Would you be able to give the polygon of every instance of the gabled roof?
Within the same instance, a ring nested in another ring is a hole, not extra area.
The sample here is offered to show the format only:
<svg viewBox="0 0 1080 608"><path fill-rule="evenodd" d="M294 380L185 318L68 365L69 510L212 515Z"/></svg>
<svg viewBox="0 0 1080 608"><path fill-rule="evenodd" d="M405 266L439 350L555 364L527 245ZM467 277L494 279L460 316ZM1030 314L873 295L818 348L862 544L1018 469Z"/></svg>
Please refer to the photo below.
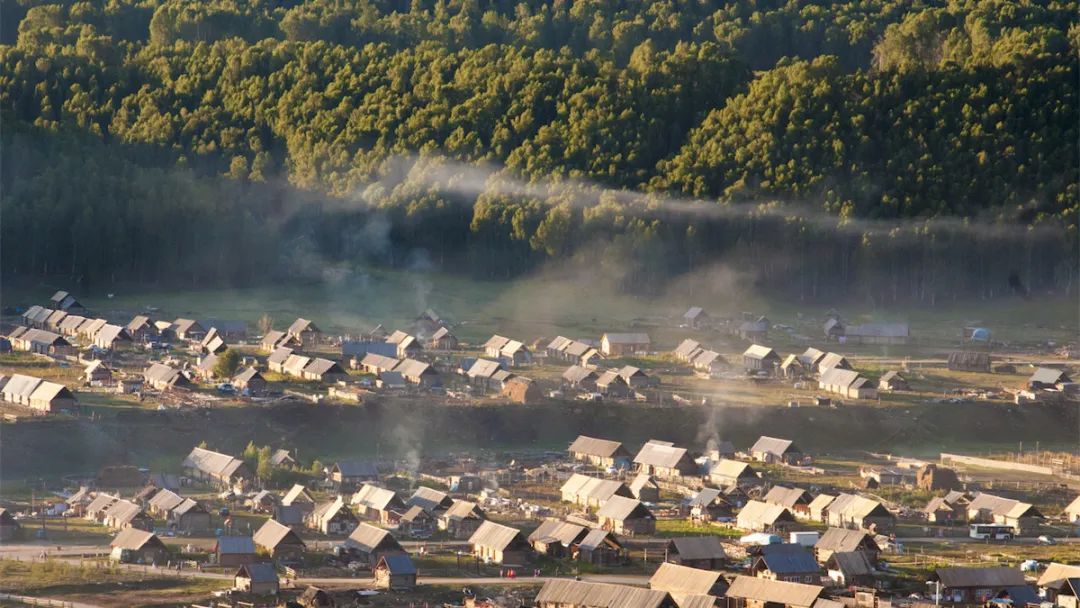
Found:
<svg viewBox="0 0 1080 608"><path fill-rule="evenodd" d="M660 442L649 441L643 445L641 449L635 457L633 462L640 464L664 468L674 468L678 466L680 462L687 458L687 449L681 448Z"/></svg>
<svg viewBox="0 0 1080 608"><path fill-rule="evenodd" d="M654 518L653 514L638 500L616 495L612 495L600 508L597 512L597 516L601 518L607 518L619 521L624 521L630 519L650 519Z"/></svg>
<svg viewBox="0 0 1080 608"><path fill-rule="evenodd" d="M136 551L143 549L146 545L151 544L164 545L153 533L135 528L125 528L118 533L110 543L110 547Z"/></svg>
<svg viewBox="0 0 1080 608"><path fill-rule="evenodd" d="M289 327L286 332L290 335L297 336L304 332L309 331L317 332L320 330L309 320L301 318L297 318Z"/></svg>
<svg viewBox="0 0 1080 608"><path fill-rule="evenodd" d="M719 537L714 535L697 537L676 537L669 542L669 546L673 546L680 558L684 560L726 559L726 553Z"/></svg>
<svg viewBox="0 0 1080 608"><path fill-rule="evenodd" d="M452 500L447 493L429 487L421 486L415 490L413 494L405 503L408 506L419 506L425 510L430 512L440 508L447 508L452 504Z"/></svg>
<svg viewBox="0 0 1080 608"><path fill-rule="evenodd" d="M245 555L256 553L256 548L253 539L249 536L218 536L216 542L216 551L221 554L240 554Z"/></svg>
<svg viewBox="0 0 1080 608"><path fill-rule="evenodd" d="M585 582L566 579L556 579L545 582L535 600L538 605L580 606L591 608L660 608L667 605L670 596L665 592L623 585Z"/></svg>
<svg viewBox="0 0 1080 608"><path fill-rule="evenodd" d="M587 535L578 542L580 548L584 550L592 550L602 546L605 542L610 543L618 547L622 546L610 531L599 528L588 530Z"/></svg>
<svg viewBox="0 0 1080 608"><path fill-rule="evenodd" d="M445 337L450 338L454 337L452 333L445 326L441 326L432 334L431 339L434 340L439 340Z"/></svg>
<svg viewBox="0 0 1080 608"><path fill-rule="evenodd" d="M714 488L702 488L688 500L687 505L690 507L707 507L711 506L715 503L721 504L725 504L726 500L722 498L721 490Z"/></svg>
<svg viewBox="0 0 1080 608"><path fill-rule="evenodd" d="M799 544L773 544L761 546L761 554L759 558L770 572L778 574L788 574L812 572L817 572L820 568L813 555L807 548Z"/></svg>
<svg viewBox="0 0 1080 608"><path fill-rule="evenodd" d="M809 505L809 494L804 490L800 488L790 488L782 486L773 486L762 500L767 503L778 504L791 509L801 502Z"/></svg>
<svg viewBox="0 0 1080 608"><path fill-rule="evenodd" d="M823 372L832 368L839 367L849 369L850 365L844 356L834 352L828 352L820 359L817 365L819 370Z"/></svg>
<svg viewBox="0 0 1080 608"><path fill-rule="evenodd" d="M302 539L288 527L273 519L268 519L256 532L253 536L253 540L256 545L270 549L274 548L287 538L293 538L296 543L303 545Z"/></svg>
<svg viewBox="0 0 1080 608"><path fill-rule="evenodd" d="M820 383L828 386L851 387L860 377L859 373L853 370L844 369L836 367L828 369L822 373L819 379Z"/></svg>
<svg viewBox="0 0 1080 608"><path fill-rule="evenodd" d="M391 490L370 484L364 484L357 492L353 494L351 501L352 505L363 505L368 508L382 511L387 509L391 506L404 507L404 503L400 500L395 492Z"/></svg>
<svg viewBox="0 0 1080 608"><path fill-rule="evenodd" d="M184 384L188 381L179 370L163 363L153 362L144 372L144 380L160 382L171 384Z"/></svg>
<svg viewBox="0 0 1080 608"><path fill-rule="evenodd" d="M713 464L710 470L710 474L735 479L746 477L755 477L756 475L749 463L728 459L721 459Z"/></svg>
<svg viewBox="0 0 1080 608"><path fill-rule="evenodd" d="M524 540L523 539L519 530L487 520L485 520L473 534L468 541L470 545L486 547L496 550L505 550L510 547L513 543Z"/></svg>
<svg viewBox="0 0 1080 608"><path fill-rule="evenodd" d="M30 396L31 402L36 402L43 401L48 402L57 399L75 399L75 395L65 386L54 382L43 381L38 385Z"/></svg>
<svg viewBox="0 0 1080 608"><path fill-rule="evenodd" d="M170 490L164 489L160 489L150 500L148 504L155 510L167 513L182 503L185 499L181 496Z"/></svg>
<svg viewBox="0 0 1080 608"><path fill-rule="evenodd" d="M365 367L372 367L378 369L387 371L392 370L401 364L401 360L394 357L387 356L372 352L368 352L361 360L361 365Z"/></svg>
<svg viewBox="0 0 1080 608"><path fill-rule="evenodd" d="M572 340L561 335L556 337L550 341L546 348L550 350L554 350L559 351L563 350Z"/></svg>
<svg viewBox="0 0 1080 608"><path fill-rule="evenodd" d="M665 591L672 594L683 594L708 595L717 583L721 581L722 572L717 571L705 570L668 563L663 563L651 577L649 583L650 589Z"/></svg>
<svg viewBox="0 0 1080 608"><path fill-rule="evenodd" d="M782 519L787 520L793 520L790 510L780 505L754 500L750 500L738 513L737 520L740 527L748 527L771 526Z"/></svg>
<svg viewBox="0 0 1080 608"><path fill-rule="evenodd" d="M559 543L567 548L585 536L587 532L587 527L554 519L546 519L527 537L530 542L541 542L547 544Z"/></svg>
<svg viewBox="0 0 1080 608"><path fill-rule="evenodd" d="M333 469L339 472L343 477L365 477L374 478L378 477L378 469L376 465L368 461L356 460L346 460L344 461L339 461L333 465Z"/></svg>
<svg viewBox="0 0 1080 608"><path fill-rule="evenodd" d="M874 544L872 537L863 531L832 527L830 526L814 545L815 549L839 552L848 552L855 551L867 546L867 543Z"/></svg>
<svg viewBox="0 0 1080 608"><path fill-rule="evenodd" d="M247 367L240 372L234 377L234 381L240 383L248 383L254 380L263 378L260 372L255 367Z"/></svg>
<svg viewBox="0 0 1080 608"><path fill-rule="evenodd" d="M183 466L193 468L208 474L228 478L240 467L244 465L243 461L232 456L202 448L195 447L183 462Z"/></svg>
<svg viewBox="0 0 1080 608"><path fill-rule="evenodd" d="M315 358L303 368L303 373L313 374L321 376L329 373L346 374L345 370L337 363L331 360L323 358Z"/></svg>
<svg viewBox="0 0 1080 608"><path fill-rule="evenodd" d="M808 347L804 353L798 356L799 360L808 368L812 368L819 364L822 359L826 356L825 352L819 349L812 347Z"/></svg>
<svg viewBox="0 0 1080 608"><path fill-rule="evenodd" d="M741 575L736 577L726 593L728 598L749 599L767 603L780 604L800 608L810 608L821 595L824 590L822 586L786 582Z"/></svg>
<svg viewBox="0 0 1080 608"><path fill-rule="evenodd" d="M871 575L875 573L875 568L868 554L863 551L839 551L832 554L825 565L829 569L835 569L841 571L845 577Z"/></svg>
<svg viewBox="0 0 1080 608"><path fill-rule="evenodd" d="M257 583L278 582L278 576L274 564L263 562L241 565L235 574L233 578L247 578L253 583Z"/></svg>
<svg viewBox="0 0 1080 608"><path fill-rule="evenodd" d="M281 504L288 506L298 502L310 503L314 504L314 498L303 484L294 484L281 500Z"/></svg>
<svg viewBox="0 0 1080 608"><path fill-rule="evenodd" d="M1032 375L1029 379L1029 382L1053 385L1063 382L1070 382L1069 378L1063 370L1044 367L1039 367Z"/></svg>
<svg viewBox="0 0 1080 608"><path fill-rule="evenodd" d="M934 576L947 588L1001 588L1015 586L1022 586L1026 584L1024 574L1018 569L1006 567L969 568L965 567L950 567L937 569Z"/></svg>
<svg viewBox="0 0 1080 608"><path fill-rule="evenodd" d="M435 371L429 363L421 361L415 359L407 358L400 363L393 371L398 373L407 378L419 378L426 374L435 373Z"/></svg>
<svg viewBox="0 0 1080 608"><path fill-rule="evenodd" d="M1053 586L1067 579L1080 577L1080 565L1070 565L1054 562L1050 562L1039 578L1036 584L1040 587L1048 587Z"/></svg>
<svg viewBox="0 0 1080 608"><path fill-rule="evenodd" d="M442 513L441 518L453 521L459 521L467 519L483 519L484 515L478 506L472 502L463 500L455 499L451 505L446 511Z"/></svg>
<svg viewBox="0 0 1080 608"><path fill-rule="evenodd" d="M762 360L769 358L779 359L779 357L773 349L766 346L754 344L752 345L744 351L743 356L748 358Z"/></svg>
<svg viewBox="0 0 1080 608"><path fill-rule="evenodd" d="M467 376L471 378L491 378L494 374L502 369L501 364L497 362L478 358L473 364L467 372Z"/></svg>
<svg viewBox="0 0 1080 608"><path fill-rule="evenodd" d="M647 333L605 333L601 339L606 339L609 344L624 344L629 345L646 344L650 344L650 339Z"/></svg>
<svg viewBox="0 0 1080 608"><path fill-rule="evenodd" d="M0 391L4 395L7 400L11 401L13 396L24 399L29 399L35 390L44 380L36 377L20 374L13 374Z"/></svg>
<svg viewBox="0 0 1080 608"><path fill-rule="evenodd" d="M586 497L601 502L606 501L625 488L624 484L617 480L608 480L591 477L575 473L566 481L560 489L560 493L572 493L577 496Z"/></svg>
<svg viewBox="0 0 1080 608"><path fill-rule="evenodd" d="M390 554L381 556L380 560L376 567L378 569L384 567L393 574L405 575L416 574L417 571L410 557L406 554Z"/></svg>
<svg viewBox="0 0 1080 608"><path fill-rule="evenodd" d="M689 357L696 351L701 350L701 344L697 341L689 338L684 340L674 349L673 354L680 357Z"/></svg>
<svg viewBox="0 0 1080 608"><path fill-rule="evenodd" d="M569 447L568 451L572 453L582 454L606 458L611 458L620 453L625 453L620 442L616 441L579 435Z"/></svg>
<svg viewBox="0 0 1080 608"><path fill-rule="evenodd" d="M284 347L276 347L268 358L268 363L279 364L283 364L294 354L294 350L292 348Z"/></svg>
<svg viewBox="0 0 1080 608"><path fill-rule="evenodd" d="M400 544L388 531L366 523L360 523L346 539L345 544L349 547L365 553L370 553L374 551L404 551Z"/></svg>
<svg viewBox="0 0 1080 608"><path fill-rule="evenodd" d="M756 453L761 452L781 456L790 451L797 453L801 451L794 445L792 440L770 437L762 435L751 448L751 452Z"/></svg>
<svg viewBox="0 0 1080 608"><path fill-rule="evenodd" d="M489 349L500 350L511 339L497 334L487 340L484 345L485 350Z"/></svg>
<svg viewBox="0 0 1080 608"><path fill-rule="evenodd" d="M572 365L566 369L562 375L563 379L571 383L579 383L591 377L595 379L597 376L595 370L576 365Z"/></svg>

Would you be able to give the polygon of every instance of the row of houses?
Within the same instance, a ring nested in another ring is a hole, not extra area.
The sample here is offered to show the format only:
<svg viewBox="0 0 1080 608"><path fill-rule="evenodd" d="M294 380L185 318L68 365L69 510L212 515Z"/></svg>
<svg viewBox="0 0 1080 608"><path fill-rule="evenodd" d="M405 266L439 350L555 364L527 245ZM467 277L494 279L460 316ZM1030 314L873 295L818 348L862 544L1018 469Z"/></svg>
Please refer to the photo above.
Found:
<svg viewBox="0 0 1080 608"><path fill-rule="evenodd" d="M442 380L437 370L430 363L410 358L400 359L374 353L368 353L358 362L357 367L367 373L374 374L385 382L393 384L397 381L424 387L437 387L442 385Z"/></svg>
<svg viewBox="0 0 1080 608"><path fill-rule="evenodd" d="M75 394L64 385L32 376L21 374L14 374L10 376L0 375L0 396L5 402L24 406L41 413L74 412L78 410L79 404Z"/></svg>
<svg viewBox="0 0 1080 608"><path fill-rule="evenodd" d="M305 380L324 382L335 382L348 379L348 372L337 362L319 357L311 357L300 354L291 348L282 346L275 349L268 358L267 366L270 371Z"/></svg>

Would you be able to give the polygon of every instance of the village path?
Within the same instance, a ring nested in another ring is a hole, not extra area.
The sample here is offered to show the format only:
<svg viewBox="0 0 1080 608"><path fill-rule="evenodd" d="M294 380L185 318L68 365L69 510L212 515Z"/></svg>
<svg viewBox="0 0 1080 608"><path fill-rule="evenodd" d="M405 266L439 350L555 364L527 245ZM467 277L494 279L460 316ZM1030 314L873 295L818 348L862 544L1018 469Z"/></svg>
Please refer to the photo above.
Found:
<svg viewBox="0 0 1080 608"><path fill-rule="evenodd" d="M58 599L41 597L27 596L12 594L0 593L0 599L13 600L25 603L34 606L62 608L103 608L98 605L80 602L76 602Z"/></svg>

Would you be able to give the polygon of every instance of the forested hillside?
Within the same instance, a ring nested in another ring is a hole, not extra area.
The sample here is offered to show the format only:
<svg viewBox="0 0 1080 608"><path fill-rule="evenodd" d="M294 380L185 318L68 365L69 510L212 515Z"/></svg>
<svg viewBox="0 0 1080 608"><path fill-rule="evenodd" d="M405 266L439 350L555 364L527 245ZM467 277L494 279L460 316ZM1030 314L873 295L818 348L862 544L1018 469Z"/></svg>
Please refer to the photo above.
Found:
<svg viewBox="0 0 1080 608"><path fill-rule="evenodd" d="M750 0L742 1L336 0L120 0L76 2L13 0L1 3L0 114L3 119L2 264L8 276L62 275L90 284L135 280L177 283L268 280L277 272L318 277L325 266L358 261L413 265L418 256L444 270L497 278L526 272L548 259L582 255L615 269L626 289L656 288L668 277L724 259L756 274L760 285L811 298L829 290L891 300L1000 292L1009 273L1036 287L1070 288L1077 269L1079 2L1062 0Z"/></svg>

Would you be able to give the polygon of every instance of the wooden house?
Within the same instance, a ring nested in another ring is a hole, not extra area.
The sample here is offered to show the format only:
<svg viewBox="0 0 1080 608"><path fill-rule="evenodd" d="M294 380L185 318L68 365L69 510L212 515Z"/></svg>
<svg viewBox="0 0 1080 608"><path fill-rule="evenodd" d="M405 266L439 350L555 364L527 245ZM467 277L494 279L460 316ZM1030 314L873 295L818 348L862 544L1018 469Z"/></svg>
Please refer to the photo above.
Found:
<svg viewBox="0 0 1080 608"><path fill-rule="evenodd" d="M774 532L783 533L796 525L796 519L790 510L782 506L751 499L739 512L736 521L737 527L750 532Z"/></svg>
<svg viewBox="0 0 1080 608"><path fill-rule="evenodd" d="M771 348L757 344L753 344L744 351L743 356L743 366L746 371L750 373L756 373L763 372L771 375L775 373L781 362L779 355Z"/></svg>
<svg viewBox="0 0 1080 608"><path fill-rule="evenodd" d="M805 457L802 451L790 440L765 436L761 436L750 449L750 455L756 461L769 464L780 463L797 465L802 463Z"/></svg>
<svg viewBox="0 0 1080 608"><path fill-rule="evenodd" d="M620 535L651 535L655 533L656 525L655 516L638 500L616 495L604 502L597 512L597 517L601 527Z"/></svg>
<svg viewBox="0 0 1080 608"><path fill-rule="evenodd" d="M398 541L387 531L366 523L360 523L351 533L345 542L345 547L353 554L359 557L362 562L373 566L378 563L379 559L386 555L400 555L406 553Z"/></svg>
<svg viewBox="0 0 1080 608"><path fill-rule="evenodd" d="M172 324L170 329L173 335L178 339L199 344L206 334L206 329L199 324L196 320L181 318L177 318Z"/></svg>
<svg viewBox="0 0 1080 608"><path fill-rule="evenodd" d="M351 503L356 510L359 516L369 520L376 521L384 525L392 525L398 523L399 516L406 512L407 508L404 502L394 491L371 484L363 484L352 497Z"/></svg>
<svg viewBox="0 0 1080 608"><path fill-rule="evenodd" d="M128 528L120 531L110 542L110 559L115 562L135 564L164 564L167 560L169 553L167 548L159 538L151 532L135 528Z"/></svg>
<svg viewBox="0 0 1080 608"><path fill-rule="evenodd" d="M439 327L431 336L428 342L428 348L432 350L443 351L455 350L459 347L459 342L456 336L445 327Z"/></svg>
<svg viewBox="0 0 1080 608"><path fill-rule="evenodd" d="M272 563L248 563L240 566L234 575L234 588L239 591L256 595L276 595L279 590L279 577Z"/></svg>
<svg viewBox="0 0 1080 608"><path fill-rule="evenodd" d="M316 505L307 518L307 524L311 528L327 535L343 535L351 533L359 524L356 516L348 507L342 497L338 496L333 500Z"/></svg>
<svg viewBox="0 0 1080 608"><path fill-rule="evenodd" d="M820 585L788 582L740 575L736 577L726 592L727 604L728 608L824 608L833 604L821 604L824 587Z"/></svg>
<svg viewBox="0 0 1080 608"><path fill-rule="evenodd" d="M546 519L528 537L529 543L538 554L554 558L563 558L572 555L573 547L584 538L589 529L584 526L555 519Z"/></svg>
<svg viewBox="0 0 1080 608"><path fill-rule="evenodd" d="M750 572L756 577L795 583L814 584L821 584L821 569L814 557L813 553L801 544L785 544L764 545L760 547L750 566Z"/></svg>
<svg viewBox="0 0 1080 608"><path fill-rule="evenodd" d="M843 552L863 552L868 554L872 561L876 561L880 550L872 535L862 530L831 527L825 531L814 545L815 557L819 563L825 564L834 553Z"/></svg>
<svg viewBox="0 0 1080 608"><path fill-rule="evenodd" d="M187 389L192 387L192 383L180 370L165 364L154 362L144 371L143 376L144 384L161 391L180 389Z"/></svg>
<svg viewBox="0 0 1080 608"><path fill-rule="evenodd" d="M532 549L526 538L516 529L486 519L468 540L474 555L479 559L485 562L518 565L526 563L531 557Z"/></svg>
<svg viewBox="0 0 1080 608"><path fill-rule="evenodd" d="M597 381L599 376L595 370L577 365L572 365L563 372L562 377L563 385L567 388L589 392L595 392L597 389Z"/></svg>
<svg viewBox="0 0 1080 608"><path fill-rule="evenodd" d="M666 592L678 599L709 598L710 603L715 603L717 598L724 596L728 585L720 571L699 569L668 562L660 565L649 581L649 589ZM693 602L693 606L708 605Z"/></svg>
<svg viewBox="0 0 1080 608"><path fill-rule="evenodd" d="M691 306L683 315L683 324L689 328L698 329L709 323L710 317L702 307L696 306Z"/></svg>
<svg viewBox="0 0 1080 608"><path fill-rule="evenodd" d="M638 472L647 474L662 479L677 479L684 475L691 475L697 472L697 466L685 448L676 447L672 443L655 440L651 440L643 446L634 459Z"/></svg>
<svg viewBox="0 0 1080 608"><path fill-rule="evenodd" d="M727 561L727 556L720 538L714 535L696 537L680 537L669 540L666 548L667 560L678 565L705 570L719 570L725 568Z"/></svg>
<svg viewBox="0 0 1080 608"><path fill-rule="evenodd" d="M305 543L291 528L273 519L269 519L253 534L253 540L256 546L267 552L271 557L285 561L295 561L299 560L306 548Z"/></svg>
<svg viewBox="0 0 1080 608"><path fill-rule="evenodd" d="M589 530L573 549L573 559L600 566L615 565L621 563L625 558L626 551L622 544L611 531L598 528Z"/></svg>
<svg viewBox="0 0 1080 608"><path fill-rule="evenodd" d="M375 587L397 591L405 591L413 589L416 585L417 571L410 557L406 554L381 555L374 569Z"/></svg>
<svg viewBox="0 0 1080 608"><path fill-rule="evenodd" d="M631 492L632 497L646 503L655 503L659 502L660 496L660 489L658 484L650 475L643 473L638 473L628 486Z"/></svg>
<svg viewBox="0 0 1080 608"><path fill-rule="evenodd" d="M606 333L601 337L600 346L600 352L604 355L610 357L620 357L648 351L651 345L651 341L647 333Z"/></svg>
<svg viewBox="0 0 1080 608"><path fill-rule="evenodd" d="M301 318L297 318L289 327L285 332L291 340L302 348L308 348L316 346L321 342L322 336L322 332L314 323L309 320Z"/></svg>
<svg viewBox="0 0 1080 608"><path fill-rule="evenodd" d="M454 500L448 509L435 512L436 522L439 529L445 531L456 539L466 539L471 537L479 528L485 520L485 514L475 503L463 500Z"/></svg>
<svg viewBox="0 0 1080 608"><path fill-rule="evenodd" d="M223 535L216 538L212 551L217 565L225 567L234 567L254 563L257 558L254 540L249 536L231 536Z"/></svg>

